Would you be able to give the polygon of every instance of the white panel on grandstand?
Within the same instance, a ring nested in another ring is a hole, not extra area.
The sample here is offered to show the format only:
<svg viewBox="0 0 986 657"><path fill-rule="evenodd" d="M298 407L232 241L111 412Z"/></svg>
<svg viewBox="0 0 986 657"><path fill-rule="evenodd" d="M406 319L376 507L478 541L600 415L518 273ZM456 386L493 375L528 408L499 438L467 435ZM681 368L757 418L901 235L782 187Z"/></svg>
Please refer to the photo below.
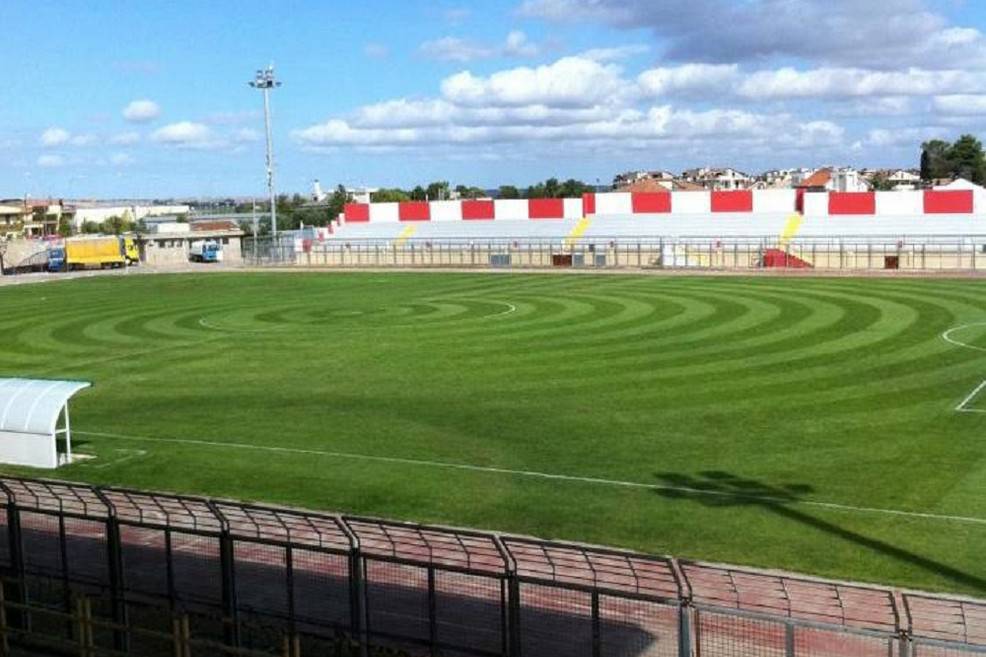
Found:
<svg viewBox="0 0 986 657"><path fill-rule="evenodd" d="M559 240L579 237L583 240L607 238L616 239L678 237L715 238L751 237L776 239L783 236L788 238L891 237L898 238L935 236L945 240L953 236L986 235L986 217L964 214L802 217L788 213L716 214L640 214L629 216L596 216L582 222L570 219L550 220L437 221L393 223L358 223L341 225L330 240L380 240L391 241L399 239L462 240L504 239L523 240Z"/></svg>

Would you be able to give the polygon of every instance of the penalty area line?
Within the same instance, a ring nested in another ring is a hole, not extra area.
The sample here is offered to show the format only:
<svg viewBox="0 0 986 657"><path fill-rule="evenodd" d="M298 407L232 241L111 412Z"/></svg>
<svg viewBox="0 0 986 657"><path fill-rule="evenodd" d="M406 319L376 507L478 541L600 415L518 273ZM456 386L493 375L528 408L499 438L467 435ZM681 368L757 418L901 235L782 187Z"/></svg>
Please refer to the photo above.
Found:
<svg viewBox="0 0 986 657"><path fill-rule="evenodd" d="M959 522L986 525L986 518L848 505L814 500L794 500L778 497L709 490L687 487L522 470L449 462L371 455L343 452L193 439L148 437L111 433L74 430L74 434L112 439L145 442L194 445L238 450L313 456L475 472L547 480L625 488L672 492L757 501L771 503L792 504L860 514L878 514L921 519Z"/></svg>
<svg viewBox="0 0 986 657"><path fill-rule="evenodd" d="M963 399L954 409L956 412L973 413L986 413L986 410L981 409L969 408L965 407L986 387L986 380L984 380Z"/></svg>

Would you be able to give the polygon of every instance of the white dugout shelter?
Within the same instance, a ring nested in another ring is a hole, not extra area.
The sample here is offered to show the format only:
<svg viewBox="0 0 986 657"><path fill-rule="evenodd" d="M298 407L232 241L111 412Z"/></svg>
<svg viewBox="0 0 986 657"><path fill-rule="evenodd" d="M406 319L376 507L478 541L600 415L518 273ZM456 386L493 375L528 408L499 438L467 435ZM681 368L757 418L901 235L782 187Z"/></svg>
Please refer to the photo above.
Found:
<svg viewBox="0 0 986 657"><path fill-rule="evenodd" d="M68 401L78 392L91 386L91 382L14 378L0 378L0 463L52 469L71 461L71 433ZM64 449L59 449L59 437L64 437Z"/></svg>

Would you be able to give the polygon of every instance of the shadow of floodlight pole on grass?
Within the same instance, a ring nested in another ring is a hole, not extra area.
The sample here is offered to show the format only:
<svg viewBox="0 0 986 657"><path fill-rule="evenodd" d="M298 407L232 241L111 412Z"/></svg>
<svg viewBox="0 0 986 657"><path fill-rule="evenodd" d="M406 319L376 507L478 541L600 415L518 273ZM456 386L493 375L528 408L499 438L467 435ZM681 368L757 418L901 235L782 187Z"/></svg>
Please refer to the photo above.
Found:
<svg viewBox="0 0 986 657"><path fill-rule="evenodd" d="M676 473L658 473L657 476L665 487L657 491L661 496L673 499L691 499L709 507L757 506L788 519L825 532L832 536L910 564L937 575L945 577L964 586L986 591L986 580L935 560L914 553L884 541L866 536L813 516L795 508L805 495L814 491L810 486L802 484L773 485L721 471L705 471L696 476Z"/></svg>

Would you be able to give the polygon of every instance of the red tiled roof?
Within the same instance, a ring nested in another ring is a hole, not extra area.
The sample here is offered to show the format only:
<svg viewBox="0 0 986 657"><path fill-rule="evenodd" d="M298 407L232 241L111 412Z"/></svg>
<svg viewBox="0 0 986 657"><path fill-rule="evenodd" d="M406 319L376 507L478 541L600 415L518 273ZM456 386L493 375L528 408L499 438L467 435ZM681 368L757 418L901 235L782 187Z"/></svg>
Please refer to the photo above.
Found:
<svg viewBox="0 0 986 657"><path fill-rule="evenodd" d="M617 191L626 192L646 193L663 192L669 192L669 189L658 181L652 178L645 178L623 186Z"/></svg>
<svg viewBox="0 0 986 657"><path fill-rule="evenodd" d="M815 187L825 187L831 179L831 169L820 169L804 180L797 186L800 187L808 188Z"/></svg>

